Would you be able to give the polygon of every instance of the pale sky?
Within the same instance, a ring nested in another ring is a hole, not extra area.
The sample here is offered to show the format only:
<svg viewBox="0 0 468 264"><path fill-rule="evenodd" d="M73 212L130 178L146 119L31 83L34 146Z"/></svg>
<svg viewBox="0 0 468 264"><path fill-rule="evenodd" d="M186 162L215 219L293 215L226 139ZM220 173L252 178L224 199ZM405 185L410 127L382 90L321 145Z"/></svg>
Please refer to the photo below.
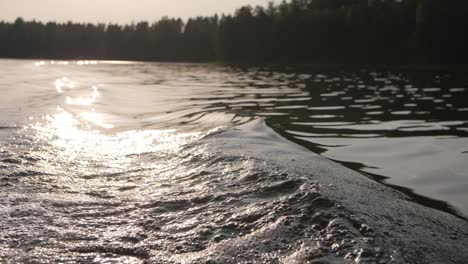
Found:
<svg viewBox="0 0 468 264"><path fill-rule="evenodd" d="M21 17L26 20L52 21L65 22L70 20L76 22L90 22L94 23L98 22L107 23L109 22L121 24L146 20L153 22L166 15L170 17L180 17L184 19L195 16L204 15L209 15L225 13L231 13L237 8L249 4L254 6L259 5L265 6L270 0L0 0L0 20L9 21L14 21L17 17Z"/></svg>

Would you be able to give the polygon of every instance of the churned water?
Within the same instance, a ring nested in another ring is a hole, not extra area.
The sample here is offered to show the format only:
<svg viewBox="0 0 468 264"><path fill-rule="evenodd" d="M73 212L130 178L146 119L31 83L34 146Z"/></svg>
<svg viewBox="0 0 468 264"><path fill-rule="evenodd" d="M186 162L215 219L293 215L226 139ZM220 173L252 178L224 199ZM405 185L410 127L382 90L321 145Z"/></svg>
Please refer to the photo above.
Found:
<svg viewBox="0 0 468 264"><path fill-rule="evenodd" d="M460 72L430 72L317 69L274 67L240 67L209 64L174 64L123 62L2 60L0 86L0 228L0 259L9 262L174 262L287 262L322 261L317 263L367 262L425 263L438 258L456 264L468 254L461 249L468 232L464 215L468 214L468 79ZM312 153L312 151L358 172L353 172ZM413 248L406 245L415 240Z"/></svg>

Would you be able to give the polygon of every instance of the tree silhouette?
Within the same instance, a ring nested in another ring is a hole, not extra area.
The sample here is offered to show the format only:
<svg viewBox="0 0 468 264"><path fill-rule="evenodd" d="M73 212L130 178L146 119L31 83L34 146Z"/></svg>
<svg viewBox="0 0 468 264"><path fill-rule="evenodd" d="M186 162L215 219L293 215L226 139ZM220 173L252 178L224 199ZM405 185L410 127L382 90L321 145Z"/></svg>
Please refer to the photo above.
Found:
<svg viewBox="0 0 468 264"><path fill-rule="evenodd" d="M345 63L349 64L384 63L468 63L468 54L465 50L468 43L464 30L468 25L468 2L460 0L292 0L278 4L269 3L267 7L243 6L231 15L190 18L185 24L181 19L165 17L151 25L145 21L128 25L104 24L55 23L27 22L19 18L12 23L0 21L0 57L19 58L69 59L104 59L170 61L216 61L269 63L273 62L296 63Z"/></svg>

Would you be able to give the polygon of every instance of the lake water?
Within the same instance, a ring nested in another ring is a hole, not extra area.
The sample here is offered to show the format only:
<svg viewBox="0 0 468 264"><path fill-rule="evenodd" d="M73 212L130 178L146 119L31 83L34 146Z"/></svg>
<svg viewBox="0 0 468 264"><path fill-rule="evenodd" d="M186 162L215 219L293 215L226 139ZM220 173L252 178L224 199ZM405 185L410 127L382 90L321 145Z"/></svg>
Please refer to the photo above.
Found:
<svg viewBox="0 0 468 264"><path fill-rule="evenodd" d="M262 118L278 134L327 158L338 162L374 180L391 186L411 196L418 203L457 215L468 215L468 78L467 72L358 69L327 69L299 67L243 67L208 64L179 64L122 62L0 60L0 67L0 185L3 213L16 210L20 214L26 209L27 225L4 234L3 241L10 241L11 250L2 252L4 257L19 254L12 245L15 236L36 236L31 247L53 248L55 244L40 238L67 233L73 240L99 244L121 231L121 222L138 216L150 200L162 206L165 211L188 208L182 203L163 201L164 197L193 195L203 198L208 191L203 178L213 168L226 177L248 177L250 162L247 157L235 166L210 156L202 158L203 148L187 148L205 136ZM197 250L197 245L176 245L181 236L190 236L190 221L197 222L195 218L187 222L171 222L172 228L181 231L171 238L175 248L161 242L158 246L170 252ZM130 242L144 239L135 226L124 224ZM127 254L102 250L117 255L107 256L110 260L121 261L117 256L128 255L127 261L146 256L133 251ZM117 204L142 204L138 214L129 206L120 208ZM80 249L68 258L79 256L86 260L87 249ZM230 186L218 186L220 192L231 193ZM13 209L22 201L29 201L29 206ZM77 220L66 218L67 214L84 217ZM73 226L79 231L66 233L69 225ZM214 234L212 239L223 240L222 234ZM57 216L63 224L51 224ZM107 209L98 209L102 200ZM86 235L91 225L95 233ZM47 254L45 249L36 254ZM157 209L148 214L157 215ZM163 214L159 218L171 218Z"/></svg>

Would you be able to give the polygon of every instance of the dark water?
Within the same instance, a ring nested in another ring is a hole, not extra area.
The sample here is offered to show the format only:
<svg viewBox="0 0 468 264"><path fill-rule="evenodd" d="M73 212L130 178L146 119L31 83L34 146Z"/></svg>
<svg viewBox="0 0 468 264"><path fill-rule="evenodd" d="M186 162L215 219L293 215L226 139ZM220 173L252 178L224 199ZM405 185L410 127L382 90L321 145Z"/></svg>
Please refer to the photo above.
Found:
<svg viewBox="0 0 468 264"><path fill-rule="evenodd" d="M460 216L468 214L468 83L466 72L357 69L353 70L270 67L240 67L209 64L174 64L111 62L45 62L2 60L0 64L0 112L0 218L6 231L0 238L2 245L0 258L16 261L55 260L60 254L63 261L134 262L177 254L201 252L222 241L245 236L255 231L273 228L279 237L286 234L268 225L287 214L281 203L296 204L317 192L316 182L293 176L283 168L268 165L268 156L254 158L244 154L230 155L212 151L217 141L202 144L204 137L262 118L278 134L330 159L335 160L376 180L408 193L415 202ZM299 238L293 237L277 244L273 253L260 256L265 261L289 259L298 252L291 241ZM226 153L245 147L241 134L235 144L221 146ZM358 251L370 247L357 242L349 244L353 259L359 257ZM384 261L396 257L392 254L374 253L373 259ZM276 138L259 139L258 146L273 144ZM318 237L324 237L340 230L332 227ZM333 202L319 200L319 208ZM196 258L192 255L184 261L189 262ZM245 136L254 136L254 132L246 132ZM181 256L173 262L184 262Z"/></svg>

